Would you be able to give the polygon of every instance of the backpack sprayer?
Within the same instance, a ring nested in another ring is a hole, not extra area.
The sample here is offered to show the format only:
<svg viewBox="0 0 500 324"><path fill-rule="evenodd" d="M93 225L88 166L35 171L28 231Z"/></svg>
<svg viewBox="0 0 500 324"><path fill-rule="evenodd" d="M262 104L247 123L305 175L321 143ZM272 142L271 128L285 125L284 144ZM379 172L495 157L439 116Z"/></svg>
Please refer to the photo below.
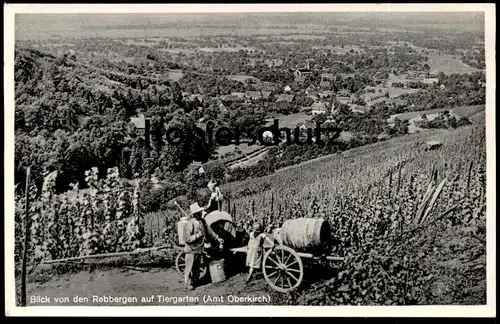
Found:
<svg viewBox="0 0 500 324"><path fill-rule="evenodd" d="M176 201L174 201L174 203L181 211L184 215L185 216L181 218L177 224L178 237L180 246L181 245L185 245L186 243L186 239L184 236L184 228L185 226L189 221L190 216L188 215ZM219 247L222 251L223 248L223 243L221 242L219 246ZM209 225L205 224L201 224L204 226Z"/></svg>

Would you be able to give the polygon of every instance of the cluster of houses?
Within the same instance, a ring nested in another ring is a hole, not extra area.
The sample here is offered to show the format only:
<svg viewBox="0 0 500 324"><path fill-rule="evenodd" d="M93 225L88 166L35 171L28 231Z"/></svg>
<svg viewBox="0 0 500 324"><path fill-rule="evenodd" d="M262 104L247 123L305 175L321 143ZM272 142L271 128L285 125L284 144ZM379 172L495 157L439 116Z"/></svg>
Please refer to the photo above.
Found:
<svg viewBox="0 0 500 324"><path fill-rule="evenodd" d="M218 97L211 97L203 95L184 93L184 100L195 101L200 105L204 104L204 100L214 100L220 108L224 110L233 103L242 104L247 104L253 102L272 102L280 109L285 109L296 101L296 95L292 90L290 86L285 86L282 93L275 93L271 91L257 91L235 92L228 95L222 95ZM347 90L340 90L336 92L332 90L327 90L320 86L310 85L305 91L306 96L313 100L312 105L305 107L301 107L301 111L310 113L314 115L327 113L332 104L332 98L335 97L335 102L348 105L354 111L357 107L359 112L366 112L366 110L353 103L357 98Z"/></svg>
<svg viewBox="0 0 500 324"><path fill-rule="evenodd" d="M204 100L214 100L223 111L234 103L241 104L248 104L254 102L263 102L274 103L277 108L281 110L285 109L294 103L297 97L289 85L284 87L282 94L269 91L257 91L235 92L228 95L222 95L218 97L212 97L196 94L196 95L185 93L184 96L185 100L195 101L200 105L204 103ZM312 105L305 107L301 107L301 111L315 115L328 113L332 105L332 100L335 96L335 102L347 105L353 110L365 113L366 109L353 103L357 97L348 90L340 90L336 92L324 87L311 85L305 89L305 95L313 101Z"/></svg>
<svg viewBox="0 0 500 324"><path fill-rule="evenodd" d="M303 112L308 112L315 115L328 113L335 108L332 102L332 97L335 97L335 101L339 103L349 105L351 109L355 110L358 106L352 103L357 98L347 90L334 91L334 83L336 76L332 73L320 73L321 80L318 86L310 85L305 89L306 96L314 100L314 103L309 107L303 107ZM307 76L313 74L313 71L310 69L308 60L307 67L294 70L295 82L298 84L303 84ZM354 78L354 73L341 73L337 75L343 79ZM288 95L282 95L281 99L290 101L294 100ZM284 90L285 93L290 92L290 87L286 86ZM362 108L359 112L366 112Z"/></svg>
<svg viewBox="0 0 500 324"><path fill-rule="evenodd" d="M356 98L349 91L345 90L334 91L333 84L335 77L332 73L324 73L320 75L321 79L319 85L309 85L305 90L305 95L313 100L313 104L308 107L302 107L304 112L309 112L313 114L322 114L328 112L328 106L331 106L331 100L334 95L336 100L340 103L352 106ZM286 85L283 89L282 93L278 93L271 91L257 91L235 92L217 97L209 98L216 101L220 108L224 109L234 103L241 104L247 104L253 102L273 102L280 109L285 109L296 100L296 95L290 86ZM304 81L307 76L314 72L307 66L306 68L296 69L294 73L295 79L299 85ZM197 101L200 105L208 98L204 95L197 94L183 93L184 99L190 101ZM339 75L343 78L354 77L354 74L346 74Z"/></svg>
<svg viewBox="0 0 500 324"><path fill-rule="evenodd" d="M314 115L331 113L336 103L347 105L353 112L366 113L370 108L355 103L358 99L356 95L347 90L340 90L335 88L334 84L338 77L343 79L354 78L354 73L345 73L335 74L326 72L319 74L321 82L301 88L301 96L305 93L306 96L311 99L313 103L307 107L301 107L301 111ZM215 97L199 94L183 93L184 100L194 102L201 107L208 100L216 103L221 110L225 110L233 104L248 104L254 102L261 102L274 103L278 109L282 110L294 104L298 94L292 90L293 89L287 84L282 91L256 91L234 92L224 95L220 95ZM410 82L419 80L425 83L438 83L439 81L435 74L430 72L419 72L409 71L406 79ZM307 60L306 67L296 69L293 71L296 86L303 84L308 76L312 76L315 72L309 67L309 60ZM404 100L398 99L385 98L385 94L381 94L386 103L393 106L403 106L408 104ZM266 64L274 66L280 66L283 62L277 59L267 59Z"/></svg>

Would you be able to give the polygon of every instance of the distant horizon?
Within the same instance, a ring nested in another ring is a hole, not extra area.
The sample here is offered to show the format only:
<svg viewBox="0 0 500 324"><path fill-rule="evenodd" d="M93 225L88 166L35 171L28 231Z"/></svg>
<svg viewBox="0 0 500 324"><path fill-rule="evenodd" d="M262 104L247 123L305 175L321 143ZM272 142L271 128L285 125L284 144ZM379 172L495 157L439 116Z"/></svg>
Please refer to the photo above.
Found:
<svg viewBox="0 0 500 324"><path fill-rule="evenodd" d="M255 34L259 34L259 29L271 28L277 26L318 26L368 28L391 28L405 30L412 28L448 30L453 31L457 30L484 34L484 12L478 12L356 12L350 11L344 12L333 11L329 12L252 12L244 13L240 12L230 13L225 12L215 13L30 13L16 14L15 22L16 40L44 39L54 37L172 37L177 36L175 30L193 30L188 37L227 35L233 28L248 29L247 34L255 30ZM106 31L123 29L135 30L139 32L128 34L123 32L124 36L106 35ZM215 28L224 31L213 35ZM156 32L144 33L149 29L156 29ZM193 29L205 29L210 32L197 31Z"/></svg>

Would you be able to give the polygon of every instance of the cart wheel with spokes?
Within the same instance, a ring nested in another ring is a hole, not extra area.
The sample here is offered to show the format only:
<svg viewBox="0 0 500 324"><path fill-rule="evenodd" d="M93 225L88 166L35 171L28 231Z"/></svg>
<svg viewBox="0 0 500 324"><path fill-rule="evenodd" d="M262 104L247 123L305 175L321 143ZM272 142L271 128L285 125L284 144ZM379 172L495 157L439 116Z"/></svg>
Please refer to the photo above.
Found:
<svg viewBox="0 0 500 324"><path fill-rule="evenodd" d="M263 274L266 281L274 290L284 293L287 293L299 287L303 280L304 270L302 261L299 255L292 249L283 245L278 245L267 251L264 256L262 267Z"/></svg>
<svg viewBox="0 0 500 324"><path fill-rule="evenodd" d="M184 276L185 264L185 252L183 251L177 255L175 262L176 269L181 276ZM201 262L199 275L199 279L202 279L207 273L207 261L205 256L202 256L202 260Z"/></svg>

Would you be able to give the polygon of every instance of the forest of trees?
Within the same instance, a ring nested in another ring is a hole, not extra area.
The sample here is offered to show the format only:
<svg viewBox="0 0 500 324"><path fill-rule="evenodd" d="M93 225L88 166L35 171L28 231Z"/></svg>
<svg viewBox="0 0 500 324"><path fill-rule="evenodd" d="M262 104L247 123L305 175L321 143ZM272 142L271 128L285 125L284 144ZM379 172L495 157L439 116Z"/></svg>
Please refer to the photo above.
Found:
<svg viewBox="0 0 500 324"><path fill-rule="evenodd" d="M16 183L22 183L27 166L32 166L35 183L40 185L44 174L59 169L58 187L63 190L71 183L83 184L86 170L96 166L101 173L118 164L122 176L130 179L154 174L160 178L165 178L176 172L182 171L193 161L207 161L215 148L195 141L185 141L185 144L173 147L165 145L165 130L177 126L189 134L197 125L197 111L183 100L180 86L174 82L158 82L147 86L133 87L134 82L143 83L141 77L123 76L120 82L107 78L108 73L99 73L65 56L58 58L33 50L21 49L16 52L15 97L16 101L15 120L16 143L15 150L15 173ZM264 122L262 112L249 109L242 111L232 111L223 116L211 116L233 125L258 124ZM141 111L151 119L151 139L150 148L146 147L143 131L130 123L130 118ZM213 107L206 112L214 111Z"/></svg>

